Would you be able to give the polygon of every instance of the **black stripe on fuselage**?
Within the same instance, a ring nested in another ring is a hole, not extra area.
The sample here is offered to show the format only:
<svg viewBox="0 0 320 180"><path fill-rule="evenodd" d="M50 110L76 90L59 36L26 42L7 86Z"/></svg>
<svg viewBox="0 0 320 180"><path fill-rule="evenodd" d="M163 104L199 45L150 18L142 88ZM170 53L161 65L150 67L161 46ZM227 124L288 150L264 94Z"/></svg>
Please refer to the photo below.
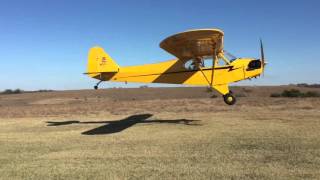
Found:
<svg viewBox="0 0 320 180"><path fill-rule="evenodd" d="M162 73L148 74L141 75L131 76L121 77L119 78L135 77L145 76L160 75L166 75L170 74L183 73L191 73L200 72L200 70L186 70L184 71L167 72ZM213 69L216 70L229 69L229 71L232 71L240 68L233 69L234 66L226 66L224 67L217 67ZM203 71L206 71L211 70L212 72L212 68L205 68L207 69L203 69Z"/></svg>

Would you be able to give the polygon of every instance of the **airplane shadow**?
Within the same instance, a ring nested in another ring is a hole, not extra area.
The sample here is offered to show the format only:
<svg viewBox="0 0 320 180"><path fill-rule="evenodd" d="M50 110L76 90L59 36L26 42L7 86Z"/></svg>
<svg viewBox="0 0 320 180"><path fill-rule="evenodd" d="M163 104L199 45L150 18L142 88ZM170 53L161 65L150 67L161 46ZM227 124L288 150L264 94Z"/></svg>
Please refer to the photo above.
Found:
<svg viewBox="0 0 320 180"><path fill-rule="evenodd" d="M157 123L178 124L193 126L198 126L202 124L197 123L201 120L176 119L177 120L146 120L149 118L154 115L150 114L140 114L138 115L133 115L128 117L124 119L112 121L82 121L84 122L78 121L56 121L58 122L51 121L47 121L47 126L61 126L75 124L105 124L105 125L86 131L81 133L81 134L86 135L96 135L111 134L120 132L138 123L152 123L150 124Z"/></svg>

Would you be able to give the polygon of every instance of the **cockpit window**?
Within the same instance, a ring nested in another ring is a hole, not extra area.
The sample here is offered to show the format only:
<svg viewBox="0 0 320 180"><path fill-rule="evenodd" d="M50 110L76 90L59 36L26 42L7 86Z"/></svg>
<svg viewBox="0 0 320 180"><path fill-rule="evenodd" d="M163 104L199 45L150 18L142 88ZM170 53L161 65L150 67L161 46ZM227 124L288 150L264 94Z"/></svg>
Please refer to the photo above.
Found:
<svg viewBox="0 0 320 180"><path fill-rule="evenodd" d="M184 65L185 69L190 70L197 70L200 68L198 67L207 68L211 68L213 65L213 56L206 56L204 57L200 57L188 60ZM219 57L217 61L216 59L216 66L225 66L229 64L226 61L226 60L229 61L231 62L237 59L237 58L230 53L226 52L225 53L225 58L227 59L225 60L221 57Z"/></svg>
<svg viewBox="0 0 320 180"><path fill-rule="evenodd" d="M190 70L196 70L196 67L194 63L193 64L193 60L189 60L185 62L187 63L184 64L185 69Z"/></svg>
<svg viewBox="0 0 320 180"><path fill-rule="evenodd" d="M224 53L225 57L229 59L230 62L232 62L237 59L237 57L230 53L226 51L224 51Z"/></svg>
<svg viewBox="0 0 320 180"><path fill-rule="evenodd" d="M199 58L194 58L196 59L192 59L187 61L186 62L184 65L185 69L190 70L196 70L200 68L198 67L204 68L205 66L204 62L205 62L204 60Z"/></svg>
<svg viewBox="0 0 320 180"><path fill-rule="evenodd" d="M207 56L209 57L205 57L204 60L205 67L210 68L213 66L213 57L211 56ZM217 61L216 59L216 65L219 66L223 66L227 65L225 61L220 57L220 59L219 57Z"/></svg>

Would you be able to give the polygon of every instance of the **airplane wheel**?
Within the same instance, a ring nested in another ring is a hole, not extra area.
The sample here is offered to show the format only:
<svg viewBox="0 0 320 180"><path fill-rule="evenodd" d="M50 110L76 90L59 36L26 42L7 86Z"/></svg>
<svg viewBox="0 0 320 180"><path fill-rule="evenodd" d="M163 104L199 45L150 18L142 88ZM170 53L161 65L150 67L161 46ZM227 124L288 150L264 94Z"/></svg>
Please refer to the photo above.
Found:
<svg viewBox="0 0 320 180"><path fill-rule="evenodd" d="M229 94L223 95L224 102L229 105L234 105L236 103L236 99L231 93L227 93Z"/></svg>
<svg viewBox="0 0 320 180"><path fill-rule="evenodd" d="M94 86L94 89L97 90L98 88L98 86Z"/></svg>

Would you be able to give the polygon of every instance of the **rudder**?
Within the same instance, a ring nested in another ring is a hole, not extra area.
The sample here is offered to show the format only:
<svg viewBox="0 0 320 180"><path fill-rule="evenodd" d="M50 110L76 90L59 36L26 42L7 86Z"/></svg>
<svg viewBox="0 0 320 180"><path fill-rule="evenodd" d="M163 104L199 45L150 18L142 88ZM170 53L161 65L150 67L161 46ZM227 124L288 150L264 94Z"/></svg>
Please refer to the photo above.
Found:
<svg viewBox="0 0 320 180"><path fill-rule="evenodd" d="M87 72L89 74L96 74L106 72L117 72L119 71L119 67L117 63L105 52L103 48L97 46L90 49L88 57Z"/></svg>

